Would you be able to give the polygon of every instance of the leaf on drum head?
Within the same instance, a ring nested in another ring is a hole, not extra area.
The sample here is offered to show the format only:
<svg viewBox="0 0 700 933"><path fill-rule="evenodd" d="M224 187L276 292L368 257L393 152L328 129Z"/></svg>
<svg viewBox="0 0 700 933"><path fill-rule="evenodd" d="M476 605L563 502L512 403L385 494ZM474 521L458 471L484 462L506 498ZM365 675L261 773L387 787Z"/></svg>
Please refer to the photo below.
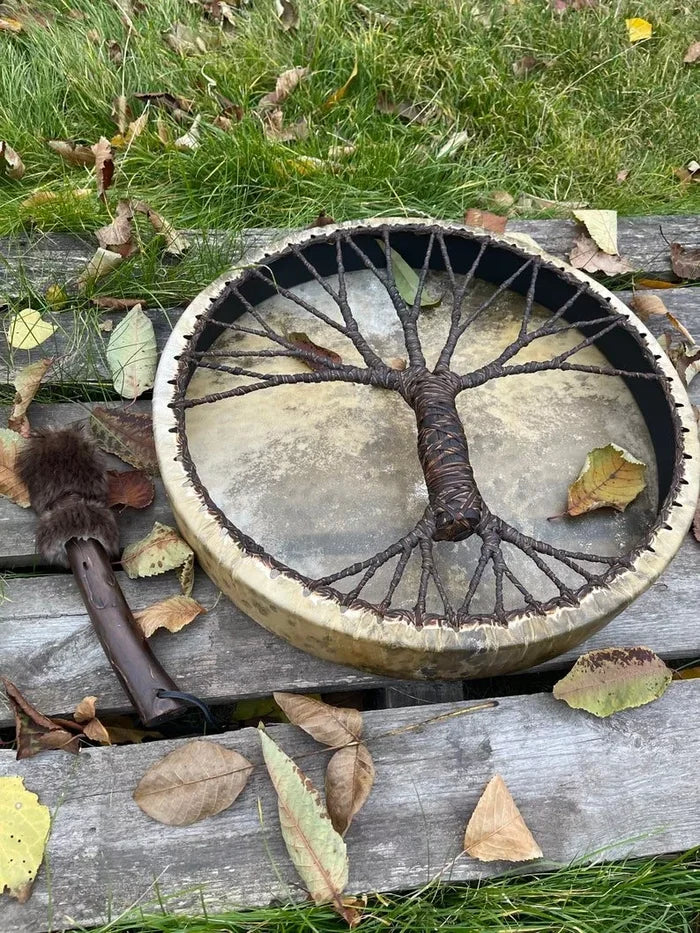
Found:
<svg viewBox="0 0 700 933"><path fill-rule="evenodd" d="M624 449L615 444L609 444L604 447L592 450L587 456L582 470L576 481L569 487L567 513L572 517L604 507L611 507L622 512L646 487L646 465Z"/></svg>

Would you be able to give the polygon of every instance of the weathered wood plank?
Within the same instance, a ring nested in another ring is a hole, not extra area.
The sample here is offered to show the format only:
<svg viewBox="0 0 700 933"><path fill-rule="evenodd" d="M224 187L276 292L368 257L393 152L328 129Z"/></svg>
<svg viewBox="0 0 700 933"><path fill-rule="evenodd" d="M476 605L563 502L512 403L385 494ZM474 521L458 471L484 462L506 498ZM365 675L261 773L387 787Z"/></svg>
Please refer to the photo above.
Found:
<svg viewBox="0 0 700 933"><path fill-rule="evenodd" d="M391 683L381 690L381 701L378 705L382 708L392 709L410 706L425 706L431 704L456 702L464 698L464 689L461 681L446 683L427 683L415 681L398 681L395 683Z"/></svg>
<svg viewBox="0 0 700 933"><path fill-rule="evenodd" d="M213 703L270 694L275 690L336 690L387 685L387 706L409 706L412 697L446 700L461 695L462 683L433 685L384 679L322 661L297 650L256 624L223 596L217 603L215 587L199 571L194 595L210 610L178 634L159 632L150 640L158 656L182 687ZM128 709L128 703L99 646L70 574L60 574L5 581L6 600L0 604L0 674L15 682L42 711L50 715L67 714L84 695L98 694L100 710L113 711ZM700 582L700 545L689 539L661 579L623 613L588 641L537 669L566 668L584 651L602 647L647 644L666 659L700 659L700 635L695 610ZM179 591L172 572L156 578L131 581L122 573L119 578L130 604L138 609ZM12 718L4 698L0 696L0 725L7 725Z"/></svg>
<svg viewBox="0 0 700 933"><path fill-rule="evenodd" d="M461 853L464 827L487 781L496 773L502 774L551 867L598 851L598 859L679 851L695 845L700 837L700 768L700 681L673 684L662 700L602 721L544 695L504 698L494 707L426 723L429 718L480 704L455 704L365 713L365 736L376 766L376 783L366 805L346 835L351 866L349 892L392 890L422 886L438 876L452 880L486 878L512 867L503 863L478 863ZM147 767L183 741L85 751L77 758L55 753L16 763L11 752L0 752L0 774L19 775L55 813L49 848L51 906L45 868L41 869L32 897L24 906L3 897L0 907L0 928L18 933L63 929L105 921L134 906L158 910L154 886L173 912L221 910L225 907L268 904L271 900L298 901L304 897L280 837L275 796L263 769L256 730L248 729L215 738L222 744L239 750L257 766L247 788L230 810L187 828L169 828L149 820L131 799L132 791ZM319 788L329 753L292 726L270 727L270 734L296 759Z"/></svg>

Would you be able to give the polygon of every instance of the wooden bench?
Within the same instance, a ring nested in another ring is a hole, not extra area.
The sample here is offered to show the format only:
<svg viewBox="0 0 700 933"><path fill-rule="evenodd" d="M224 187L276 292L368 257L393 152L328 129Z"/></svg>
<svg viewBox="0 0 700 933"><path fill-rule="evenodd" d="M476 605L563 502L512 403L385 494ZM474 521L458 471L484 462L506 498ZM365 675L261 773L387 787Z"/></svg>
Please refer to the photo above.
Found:
<svg viewBox="0 0 700 933"><path fill-rule="evenodd" d="M210 611L178 635L156 633L151 644L175 679L211 703L229 703L282 690L306 692L368 691L366 733L378 774L370 799L349 830L350 891L396 890L422 885L438 877L455 880L483 878L512 866L476 862L460 853L465 823L490 776L501 772L552 867L596 852L607 858L675 852L700 843L700 680L674 682L660 701L601 721L552 699L548 686L583 650L610 645L647 644L675 666L700 657L697 617L699 546L689 537L660 581L611 624L582 647L541 666L539 676L528 673L483 683L426 684L389 681L310 657L263 630L223 598L199 571L193 593ZM132 801L132 791L148 766L187 739L85 749L77 758L55 752L17 763L11 750L0 751L0 775L20 775L52 810L53 825L44 866L26 905L0 898L0 931L62 930L111 920L132 908L197 912L305 898L280 836L274 792L261 766L231 810L186 828L169 828L149 820ZM128 711L126 700L98 645L71 576L57 572L26 575L39 568L34 551L32 514L0 498L0 564L10 571L0 612L0 674L12 680L47 715L67 714L85 694L98 694L100 712ZM27 279L38 289L66 280L82 268L95 246L86 239L54 235L0 242L0 294L20 294ZM31 354L3 349L1 364L6 381L14 368L42 355L60 355L56 378L69 383L105 379L104 333L79 327L69 311L53 316L58 329L53 339ZM670 277L668 240L700 246L697 218L656 217L620 221L620 252L651 278ZM320 787L328 755L297 729L282 724L269 730ZM574 241L575 224L567 221L512 222L509 229L526 231L551 252L566 257ZM142 511L124 510L120 520L123 545L144 536L155 520L173 522L161 487L152 506ZM669 310L700 340L700 291L687 287L659 291ZM178 591L172 574L134 582L119 574L131 607L139 608ZM32 406L34 426L66 424L87 416L88 401ZM260 764L259 738L251 728L215 737ZM149 309L161 347L179 309ZM13 717L4 698L0 699L0 726L8 727ZM244 243L270 236L270 231L254 231Z"/></svg>

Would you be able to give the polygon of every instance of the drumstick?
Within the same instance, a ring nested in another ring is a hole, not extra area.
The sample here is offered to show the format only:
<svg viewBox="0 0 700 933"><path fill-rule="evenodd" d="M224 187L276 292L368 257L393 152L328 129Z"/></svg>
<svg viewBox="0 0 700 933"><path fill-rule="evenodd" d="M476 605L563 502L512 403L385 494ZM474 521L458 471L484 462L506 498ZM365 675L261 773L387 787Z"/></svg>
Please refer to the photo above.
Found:
<svg viewBox="0 0 700 933"><path fill-rule="evenodd" d="M111 559L118 556L119 547L118 528L115 516L108 506L108 483L105 460L85 431L78 427L34 433L21 454L18 466L20 476L28 488L31 504L38 517L36 540L38 553L48 563L71 568L92 623L110 664L145 725L153 725L184 712L188 705L181 699L159 694L178 690L177 686L158 662L136 622L112 570Z"/></svg>

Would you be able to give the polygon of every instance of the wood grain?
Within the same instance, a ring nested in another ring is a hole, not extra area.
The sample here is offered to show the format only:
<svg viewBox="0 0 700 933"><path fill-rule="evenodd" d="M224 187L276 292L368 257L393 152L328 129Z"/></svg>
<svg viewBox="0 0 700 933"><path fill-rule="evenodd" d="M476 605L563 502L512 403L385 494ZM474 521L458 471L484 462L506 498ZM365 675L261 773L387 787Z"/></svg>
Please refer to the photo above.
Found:
<svg viewBox="0 0 700 933"><path fill-rule="evenodd" d="M700 681L673 684L665 696L646 707L598 720L544 695L503 698L496 707L460 715L458 711L477 704L463 703L365 713L365 734L376 768L376 781L366 806L356 817L346 836L350 860L350 891L396 890L421 886L438 876L446 880L483 879L513 867L501 862L482 864L460 854L465 825L490 777L501 773L551 868L597 851L600 859L678 851L695 845L700 837L700 769ZM209 913L228 907L303 900L304 896L282 843L273 791L264 770L255 729L215 737L218 742L243 754L256 766L248 786L231 809L190 827L167 827L151 821L139 809L130 796L148 766L183 742L158 742L143 746L91 749L75 757L53 753L18 763L11 752L0 752L0 774L18 774L55 814L49 846L51 905L45 865L41 870L30 901L22 906L4 897L0 903L0 929L20 933L63 929L102 922L132 907L158 912L156 890L172 912ZM317 787L323 787L323 770L330 754L292 726L277 726L269 733L303 768Z"/></svg>

